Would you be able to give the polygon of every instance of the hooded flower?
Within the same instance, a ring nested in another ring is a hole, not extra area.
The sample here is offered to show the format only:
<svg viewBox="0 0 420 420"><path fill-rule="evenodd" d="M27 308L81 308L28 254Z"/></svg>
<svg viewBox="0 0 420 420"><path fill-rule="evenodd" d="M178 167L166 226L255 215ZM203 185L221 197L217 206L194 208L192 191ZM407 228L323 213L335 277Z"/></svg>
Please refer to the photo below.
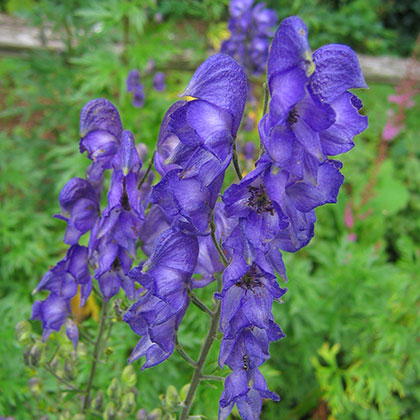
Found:
<svg viewBox="0 0 420 420"><path fill-rule="evenodd" d="M262 404L263 397L279 400L277 395L269 391L265 381L258 369L269 357L269 343L285 337L279 326L274 321L271 309L274 300L279 300L287 290L279 287L273 269L279 270L285 277L284 268L282 261L274 267L269 254L265 255L253 248L244 235L243 226L238 225L224 244L224 246L232 256L232 261L225 271L223 277L223 291L215 296L222 301L220 328L224 335L222 341L219 357L219 366L227 365L232 369L232 373L225 379L225 387L220 400L219 418L226 419L236 403L243 419L258 419Z"/></svg>
<svg viewBox="0 0 420 420"><path fill-rule="evenodd" d="M286 237L295 243L295 251L308 243L312 236L315 219L312 213L313 209L326 203L336 202L338 192L344 178L339 171L341 164L336 161L326 161L319 167L318 180L315 185L308 179L300 179L281 169L265 155L257 163L256 168L245 176L238 185L234 184L226 190L223 196L226 212L229 217L241 218L246 226L245 230L247 237L254 247L264 250L270 249L272 240L276 239L280 248L290 251L292 247L287 245ZM284 248L280 238L284 239ZM306 236L301 234L306 232Z"/></svg>
<svg viewBox="0 0 420 420"><path fill-rule="evenodd" d="M167 359L172 353L174 349L176 332L189 304L188 289L191 277L196 264L198 253L198 246L197 239L192 236L188 236L170 229L161 234L156 241L151 257L143 264L131 271L130 277L140 283L147 291L127 312L122 319L129 324L133 331L142 337L133 351L129 359L129 363L143 356L147 357L142 369L157 365Z"/></svg>
<svg viewBox="0 0 420 420"><path fill-rule="evenodd" d="M67 226L63 241L67 244L72 245L77 244L80 237L87 232L92 229L99 216L99 204L97 200L97 196L95 191L91 184L86 180L81 178L72 178L63 188L59 196L59 201L62 213L54 216L67 222Z"/></svg>
<svg viewBox="0 0 420 420"><path fill-rule="evenodd" d="M88 158L92 160L93 162L88 172L88 179L96 183L102 176L104 169L110 169L112 160L118 150L123 129L120 117L116 108L112 103L105 99L96 99L89 102L83 107L80 117L80 142L79 147L81 153L87 151Z"/></svg>
<svg viewBox="0 0 420 420"><path fill-rule="evenodd" d="M180 219L180 223L190 223L194 232L204 232L208 229L211 211L217 198L223 181L224 173L232 157L232 145L241 121L246 99L246 77L236 62L224 54L218 54L209 58L198 68L182 96L193 97L192 101L180 101L173 105L165 116L161 128L155 160L157 170L164 175L160 183L155 186L151 196L151 202L159 205L171 221Z"/></svg>
<svg viewBox="0 0 420 420"><path fill-rule="evenodd" d="M135 146L133 135L128 131L123 131L120 147L112 162L113 171L108 196L108 205L104 211L101 218L95 225L90 238L89 249L92 263L95 268L95 276L98 280L100 288L106 300L115 295L121 286L132 301L135 297L134 282L127 276L132 264L132 259L136 259L136 243L138 239L142 222L144 218L144 209L141 203L140 191L138 187L140 169L142 164Z"/></svg>
<svg viewBox="0 0 420 420"><path fill-rule="evenodd" d="M307 39L307 30L303 21L298 17L289 17L282 21L276 33L269 55L267 75L271 98L269 111L260 122L259 129L262 141L271 158L286 170L301 178L306 175L316 181L318 165L325 161L329 155L334 155L350 149L353 145L352 138L367 127L367 119L358 113L362 103L347 89L366 87L356 54L346 45L330 44L320 48L312 55Z"/></svg>
<svg viewBox="0 0 420 420"><path fill-rule="evenodd" d="M40 282L33 292L34 294L42 290L48 290L50 293L47 299L43 301L37 301L33 304L32 315L32 319L37 319L41 321L44 330L43 335L44 342L53 331L59 331L61 327L71 313L70 302L72 298L76 295L79 284L81 288L81 306L85 305L91 286L91 278L88 266L88 251L86 247L77 245L73 245L68 250L65 257L44 275ZM72 324L67 329L67 334L76 346L77 345L78 335L74 329L74 325Z"/></svg>

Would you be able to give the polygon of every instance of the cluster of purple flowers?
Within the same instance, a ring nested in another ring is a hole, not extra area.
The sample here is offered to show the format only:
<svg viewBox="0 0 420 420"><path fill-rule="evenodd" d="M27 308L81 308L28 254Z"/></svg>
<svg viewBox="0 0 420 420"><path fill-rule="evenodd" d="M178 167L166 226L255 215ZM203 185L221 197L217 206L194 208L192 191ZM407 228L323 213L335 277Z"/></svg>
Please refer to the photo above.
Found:
<svg viewBox="0 0 420 420"><path fill-rule="evenodd" d="M359 114L362 102L347 89L366 87L355 53L348 46L332 44L320 48L312 54L308 44L306 26L299 17L290 17L283 21L276 32L268 60L268 84L271 97L269 110L258 125L263 151L254 168L237 184L232 185L220 196L225 173L232 160L234 144L244 111L247 93L246 76L240 65L227 55L217 54L206 60L197 70L182 95L188 99L178 101L170 107L163 119L154 156L154 166L162 179L151 188L152 178L145 178L132 134L123 130L117 110L107 100L99 99L89 103L82 109L80 150L93 160L86 179L74 178L65 186L60 196L60 202L67 225L64 241L71 246L65 258L46 274L36 290L47 289L51 294L46 300L34 303L33 318L42 320L46 337L52 330L59 330L70 313L69 302L79 286L83 305L93 287L88 264L92 268L104 298L108 300L122 287L129 298L137 301L122 317L141 338L130 357L129 362L145 357L144 369L163 362L171 355L175 347L177 330L189 306L191 290L206 286L222 275L222 287L214 296L221 306L220 330L223 334L219 358L220 368L226 365L233 371L226 379L220 402L219 419L226 420L235 404L244 420L259 419L263 398L278 400L278 396L269 390L259 368L269 357L269 344L285 336L271 315L273 302L279 302L286 291L278 285L277 276L287 281L281 251L295 252L309 243L314 234L315 208L335 201L343 179L340 162L329 158L353 148L353 137L367 127L367 118ZM248 13L259 18L261 28L269 29L273 22L262 17L261 5L250 11L252 1L231 1L231 13L237 20ZM107 207L100 214L99 205L104 170L112 171ZM147 260L131 270L139 238ZM88 248L78 245L79 238L90 230L91 234ZM68 335L74 342L77 331L73 324L68 324Z"/></svg>
<svg viewBox="0 0 420 420"><path fill-rule="evenodd" d="M132 93L132 102L133 106L137 108L141 108L144 106L145 98L144 86L141 82L141 76L139 71L135 69L130 71L127 77L126 82L126 89L128 93ZM153 76L153 86L155 90L159 91L163 91L166 89L165 76L164 72L156 72ZM154 67L154 62L151 62L150 67L147 72L153 71Z"/></svg>
<svg viewBox="0 0 420 420"><path fill-rule="evenodd" d="M64 242L70 246L64 259L46 273L34 292L47 289L50 293L46 300L34 302L32 318L41 320L44 328L44 341L53 330L58 331L67 320L67 334L76 347L78 335L76 326L71 320L70 301L80 291L80 305L84 306L92 290L91 268L105 300L109 300L122 288L130 299L134 300L138 293L133 280L127 275L136 257L136 243L144 218L144 205L151 187L138 189L139 182L145 173L141 169L142 164L135 146L132 133L123 129L117 109L106 99L98 99L90 102L82 109L80 121L80 152L87 151L88 158L93 161L87 172L87 179L74 178L67 182L60 194L59 200L62 211L57 217L67 222ZM106 208L101 213L100 205L105 170L112 170L111 179ZM89 247L79 245L79 238L90 231ZM144 183L147 187L153 179L149 177Z"/></svg>
<svg viewBox="0 0 420 420"><path fill-rule="evenodd" d="M250 75L259 75L265 72L265 68L267 61L269 47L273 33L272 29L277 25L277 15L275 11L265 7L264 3L258 3L253 7L254 0L231 0L229 8L231 16L228 25L230 32L230 38L222 43L221 52L229 55L237 60Z"/></svg>

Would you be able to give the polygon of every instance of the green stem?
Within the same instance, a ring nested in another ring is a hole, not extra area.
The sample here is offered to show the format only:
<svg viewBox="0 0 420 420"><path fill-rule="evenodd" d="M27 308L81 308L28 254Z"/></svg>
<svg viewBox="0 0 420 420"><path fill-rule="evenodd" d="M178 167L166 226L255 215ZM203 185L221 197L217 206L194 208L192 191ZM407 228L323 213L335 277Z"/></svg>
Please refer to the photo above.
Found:
<svg viewBox="0 0 420 420"><path fill-rule="evenodd" d="M270 95L268 85L267 81L266 83L265 81L263 85L264 89L264 94L263 111L262 116L264 116L267 112L269 99Z"/></svg>
<svg viewBox="0 0 420 420"><path fill-rule="evenodd" d="M235 171L240 181L241 179L242 181L242 172L240 168L239 163L238 155L236 147L236 142L234 139L233 146L233 163Z"/></svg>
<svg viewBox="0 0 420 420"><path fill-rule="evenodd" d="M89 398L96 370L97 364L99 360L101 352L102 346L102 338L105 330L108 305L108 302L104 300L102 304L102 308L99 329L98 335L95 344L93 353L93 357L90 374L88 381L83 407L83 411L87 410L89 402Z"/></svg>
<svg viewBox="0 0 420 420"><path fill-rule="evenodd" d="M139 182L137 189L140 190L141 187L147 178L150 172L153 165L154 159L156 152L156 150L155 149L151 157L147 168L145 173L142 178Z"/></svg>
<svg viewBox="0 0 420 420"><path fill-rule="evenodd" d="M214 215L212 212L212 216L210 224L211 226L211 237L214 244L219 254L220 259L223 264L223 265L228 266L229 264L229 262L223 252L218 242L217 241L215 234L215 229L216 229L214 221Z"/></svg>
<svg viewBox="0 0 420 420"><path fill-rule="evenodd" d="M55 373L48 363L45 363L44 366L47 371L52 375L60 382L61 382L68 387L73 391L82 392L79 388L76 387L66 380L60 376Z"/></svg>
<svg viewBox="0 0 420 420"><path fill-rule="evenodd" d="M203 374L202 374L204 366L206 360L212 345L216 337L217 329L220 317L221 307L220 301L218 300L216 305L216 309L214 314L212 318L211 324L207 335L201 348L199 357L193 375L190 385L188 393L180 416L180 420L186 420L189 414L196 391L198 386L200 382L203 378Z"/></svg>
<svg viewBox="0 0 420 420"><path fill-rule="evenodd" d="M192 302L201 310L210 316L213 316L214 314L207 306L207 305L202 302L190 289L188 292L188 294L190 297Z"/></svg>
<svg viewBox="0 0 420 420"><path fill-rule="evenodd" d="M268 104L270 95L268 84L267 82L264 82L263 86L264 88L264 94L263 111L262 115L264 118L264 116L267 112L268 108ZM261 141L260 144L260 151L259 156L261 157L265 152L265 148Z"/></svg>
<svg viewBox="0 0 420 420"><path fill-rule="evenodd" d="M196 368L197 366L197 362L196 362L187 354L178 340L178 338L176 335L176 349L179 354L183 357L186 362L190 364L193 368Z"/></svg>

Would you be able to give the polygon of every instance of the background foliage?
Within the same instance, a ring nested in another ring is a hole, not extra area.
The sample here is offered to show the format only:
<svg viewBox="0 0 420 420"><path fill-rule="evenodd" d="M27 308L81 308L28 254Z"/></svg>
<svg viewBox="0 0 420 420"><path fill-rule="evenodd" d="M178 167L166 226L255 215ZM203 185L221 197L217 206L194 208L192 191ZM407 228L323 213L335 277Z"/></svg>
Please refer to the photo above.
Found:
<svg viewBox="0 0 420 420"><path fill-rule="evenodd" d="M59 211L57 195L69 177L83 176L88 161L78 153L78 120L81 107L91 98L106 97L118 106L125 127L133 131L136 139L153 149L164 112L182 90L197 65L208 56L226 34L227 2L214 0L106 1L2 0L0 10L27 16L35 26L50 23L66 45L61 54L44 50L0 58L0 174L0 320L0 415L12 415L17 419L38 418L47 413L51 419L74 418L74 393L61 393L56 404L56 381L45 369L23 365L24 346L14 339L14 326L18 321L29 318L33 298L30 293L46 270L64 255L63 223L51 216ZM381 135L391 105L386 101L394 87L371 83L369 91L360 92L370 124L368 130L356 139L356 148L343 158L346 179L337 204L319 209L315 238L305 250L285 257L290 281L283 305L275 306L275 315L288 338L271 345L272 358L263 372L272 388L282 396L282 402L265 404L262 419L420 419L420 315L420 194L419 101L407 112L406 127L389 146L387 159L381 165L375 185L364 205L361 200L372 177ZM383 1L340 0L280 2L267 1L282 17L299 13L308 24L312 48L331 42L349 43L359 52L408 55L412 49L420 10L419 1ZM138 410L141 406L150 411L174 399L171 384L179 391L190 380L191 370L177 353L162 365L139 374L140 362L134 364L139 377L135 385L120 377L136 338L115 314L114 327L105 352L106 365L97 371L96 386L105 393L113 378L119 381L125 393L134 392ZM56 333L43 351L41 361L51 360L57 345L62 347L57 369L82 384L87 378L90 347L80 346L76 358L64 336ZM152 87L151 75L143 77L146 95L145 108L135 109L125 90L125 79L129 69L136 68L143 72L151 58L167 76L167 91L157 93ZM196 358L207 325L206 318L191 306L179 332L185 348ZM215 419L221 384L203 384L193 412ZM97 305L92 301L81 325L88 333L95 334ZM344 222L345 206L352 202L357 240L352 242ZM260 101L256 114L261 114L262 80L254 80L254 90ZM257 128L239 139L257 142ZM41 332L39 322L31 322L33 338ZM217 348L213 349L209 368L216 368ZM200 297L211 301L211 290Z"/></svg>

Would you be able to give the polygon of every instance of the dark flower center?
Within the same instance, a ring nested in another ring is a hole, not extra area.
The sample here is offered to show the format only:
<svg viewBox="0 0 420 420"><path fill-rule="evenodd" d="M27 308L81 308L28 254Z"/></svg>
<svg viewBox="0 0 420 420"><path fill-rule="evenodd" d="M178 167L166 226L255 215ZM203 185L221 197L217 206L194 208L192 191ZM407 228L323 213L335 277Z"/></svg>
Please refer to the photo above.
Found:
<svg viewBox="0 0 420 420"><path fill-rule="evenodd" d="M119 257L116 257L116 258L113 263L112 266L112 270L117 271L121 268L121 263Z"/></svg>
<svg viewBox="0 0 420 420"><path fill-rule="evenodd" d="M259 279L263 276L259 269L257 267L255 263L252 264L252 265L244 276L239 280L235 283L236 286L253 291L254 293L254 288L259 287L261 286L261 282Z"/></svg>
<svg viewBox="0 0 420 420"><path fill-rule="evenodd" d="M291 126L298 122L299 115L296 109L297 108L293 108L289 113L286 121L289 126Z"/></svg>
<svg viewBox="0 0 420 420"><path fill-rule="evenodd" d="M123 191L121 199L121 205L124 210L129 211L131 210L131 207L129 201L128 195L126 189L126 180L124 177L123 182Z"/></svg>
<svg viewBox="0 0 420 420"><path fill-rule="evenodd" d="M248 198L247 205L251 207L256 210L259 215L264 212L268 212L272 215L274 215L274 208L272 203L268 196L264 185L260 185L259 187L251 186L247 186L250 193L250 197Z"/></svg>

